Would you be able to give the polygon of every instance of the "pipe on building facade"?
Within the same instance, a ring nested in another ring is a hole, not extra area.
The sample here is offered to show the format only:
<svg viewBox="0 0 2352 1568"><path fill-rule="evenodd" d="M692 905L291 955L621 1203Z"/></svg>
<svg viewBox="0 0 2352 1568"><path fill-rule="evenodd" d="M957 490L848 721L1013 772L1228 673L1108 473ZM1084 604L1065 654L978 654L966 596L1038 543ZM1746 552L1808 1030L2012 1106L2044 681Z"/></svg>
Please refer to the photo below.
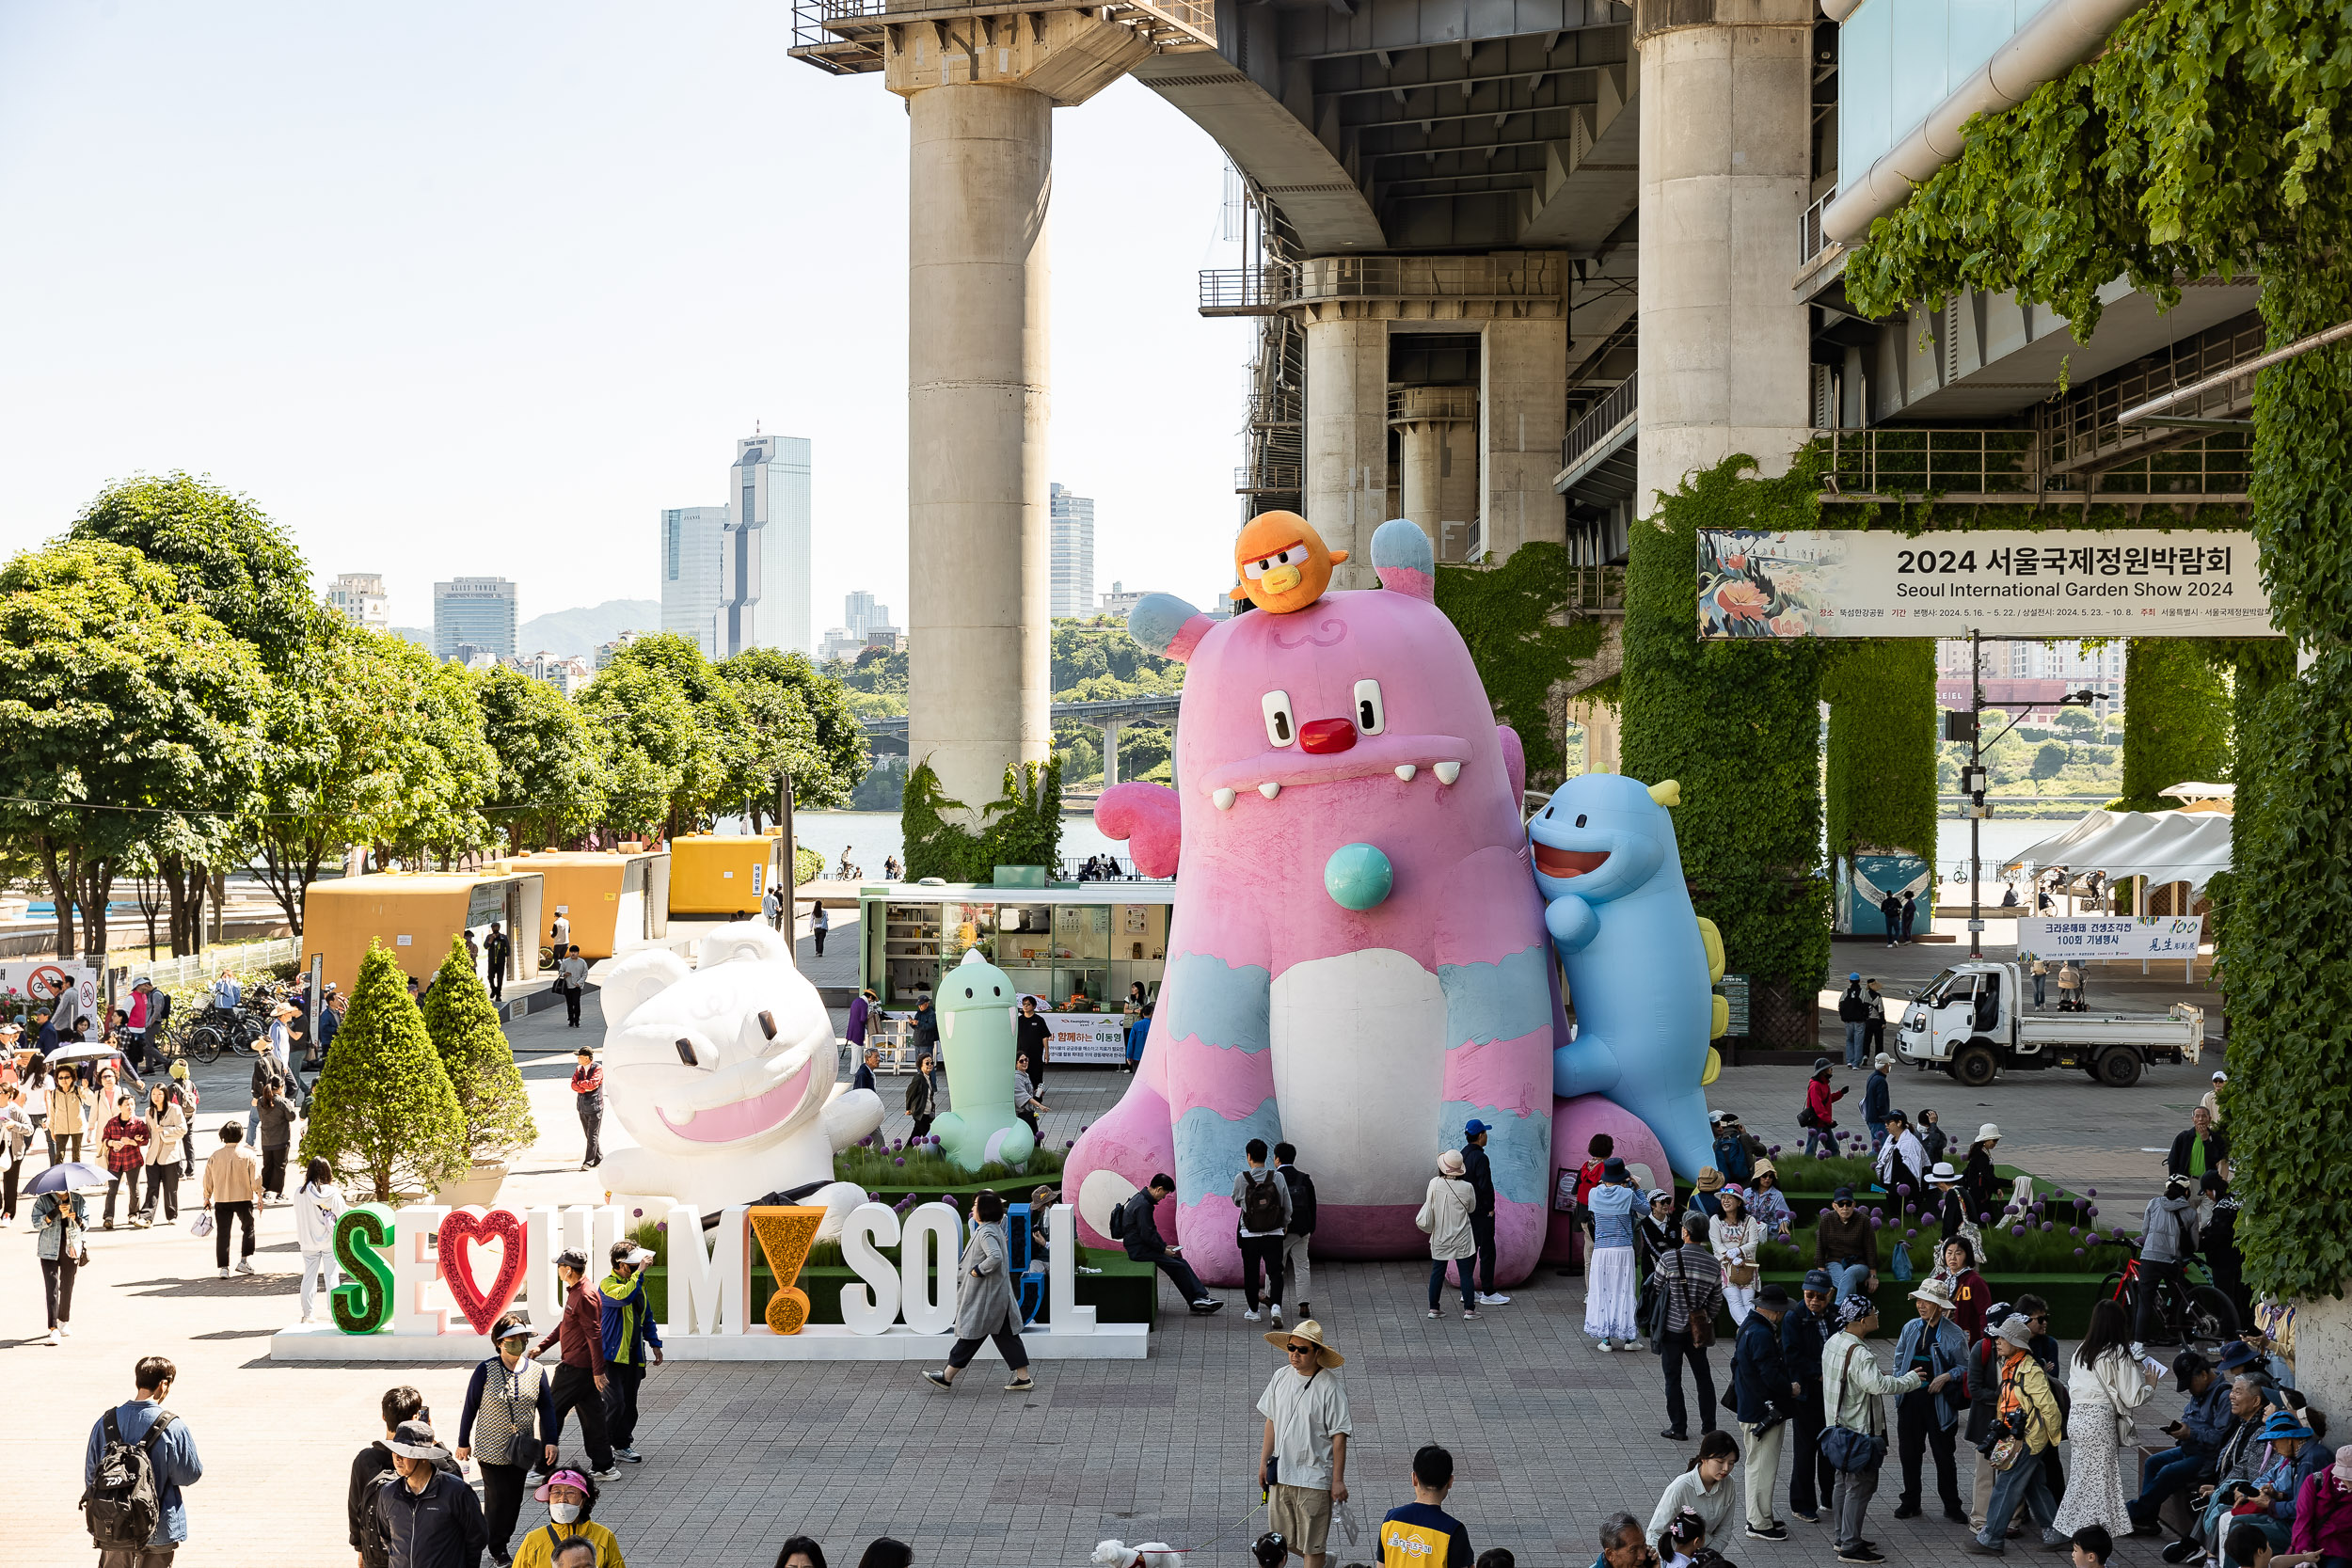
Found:
<svg viewBox="0 0 2352 1568"><path fill-rule="evenodd" d="M1990 60L1931 111L1925 120L1855 179L1840 178L1841 188L1821 212L1821 229L1826 239L1848 245L1862 237L1876 219L1899 206L1916 186L1957 157L1964 147L1963 126L1977 114L2002 111L2022 103L2031 92L2093 54L2119 24L2146 0L2053 0L1995 52ZM1824 9L1842 23L1836 0L1824 0ZM1848 16L1860 4L1845 6Z"/></svg>

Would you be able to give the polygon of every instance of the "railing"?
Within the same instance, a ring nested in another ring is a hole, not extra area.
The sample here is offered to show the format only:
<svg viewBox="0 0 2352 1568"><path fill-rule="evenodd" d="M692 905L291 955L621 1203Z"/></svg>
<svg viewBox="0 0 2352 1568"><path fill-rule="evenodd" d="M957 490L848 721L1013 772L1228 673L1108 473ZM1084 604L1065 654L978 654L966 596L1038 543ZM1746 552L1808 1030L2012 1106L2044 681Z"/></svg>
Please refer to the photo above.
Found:
<svg viewBox="0 0 2352 1568"><path fill-rule="evenodd" d="M1575 467L1628 419L1638 413L1638 376L1629 376L1588 409L1570 429L1564 441L1562 466L1564 470Z"/></svg>
<svg viewBox="0 0 2352 1568"><path fill-rule="evenodd" d="M1234 489L1237 494L1279 494L1297 492L1301 489L1303 481L1301 465L1275 461L1239 467L1234 471Z"/></svg>
<svg viewBox="0 0 2352 1568"><path fill-rule="evenodd" d="M1624 605L1625 567L1613 565L1580 565L1569 567L1567 602L1570 608L1586 612L1622 611Z"/></svg>
<svg viewBox="0 0 2352 1568"><path fill-rule="evenodd" d="M1198 311L1204 315L1268 315L1289 299L1290 269L1277 262L1261 266L1200 270Z"/></svg>
<svg viewBox="0 0 2352 1568"><path fill-rule="evenodd" d="M1311 258L1295 264L1291 298L1300 301L1353 298L1478 300L1564 297L1567 276L1564 256L1553 252L1500 252L1475 256L1411 256L1379 255Z"/></svg>
<svg viewBox="0 0 2352 1568"><path fill-rule="evenodd" d="M125 993L135 980L145 976L166 990L232 970L248 972L299 958L301 939L289 937L245 943L215 945L194 955L131 963L124 967L119 980Z"/></svg>
<svg viewBox="0 0 2352 1568"><path fill-rule="evenodd" d="M1834 186L1806 210L1801 219L1800 267L1809 264L1826 249L1830 243L1823 233L1821 220L1826 206L1836 198L1837 189Z"/></svg>
<svg viewBox="0 0 2352 1568"><path fill-rule="evenodd" d="M1388 393L1388 419L1391 423L1422 420L1474 420L1477 416L1477 390L1469 387L1422 386L1394 388Z"/></svg>
<svg viewBox="0 0 2352 1568"><path fill-rule="evenodd" d="M842 43L847 34L869 31L874 24L914 18L1000 17L1040 8L1000 4L934 3L930 0L793 0L793 49L809 49ZM1171 26L1192 35L1190 42L1214 47L1216 29L1214 0L1112 0L1108 6L1073 4L1066 1L1043 8L1057 10L1093 10L1109 20L1125 21L1155 35Z"/></svg>
<svg viewBox="0 0 2352 1568"><path fill-rule="evenodd" d="M1816 430L1813 435L1827 445L1831 460L1823 479L1824 496L1835 499L1943 496L1954 499L2117 499L2238 501L2244 499L2251 464L2250 436L2223 432L2092 472L2052 472L2043 466L2041 432L2030 429L1874 429Z"/></svg>
<svg viewBox="0 0 2352 1568"><path fill-rule="evenodd" d="M2117 425L2116 414L2263 356L2265 332L2257 320L2226 330L2213 329L2169 347L2120 373L2106 376L2058 402L2046 415L2044 428L2054 470L2093 466L2152 443L2179 440L2174 431L2160 427ZM2168 417L2219 419L2240 417L2250 407L2255 372L2249 370L2166 410Z"/></svg>

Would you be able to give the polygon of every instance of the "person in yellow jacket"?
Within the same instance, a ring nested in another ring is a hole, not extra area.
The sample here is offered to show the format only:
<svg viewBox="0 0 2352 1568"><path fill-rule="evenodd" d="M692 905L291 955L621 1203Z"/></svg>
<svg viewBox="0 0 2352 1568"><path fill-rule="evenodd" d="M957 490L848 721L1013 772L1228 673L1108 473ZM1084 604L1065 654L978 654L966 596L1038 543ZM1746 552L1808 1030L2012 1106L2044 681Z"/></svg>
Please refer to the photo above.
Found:
<svg viewBox="0 0 2352 1568"><path fill-rule="evenodd" d="M2023 1439L2024 1449L2009 1468L1997 1472L1984 1529L1967 1543L1964 1550L1977 1555L2003 1556L2006 1529L2022 1507L2037 1528L2044 1547L2063 1546L2069 1538L2053 1528L2056 1508L2040 1456L2059 1441L2064 1427L2058 1403L2040 1361L2031 1354L2031 1327L2022 1314L2012 1314L1994 1331L2001 1348L1996 1431L2013 1433Z"/></svg>
<svg viewBox="0 0 2352 1568"><path fill-rule="evenodd" d="M580 1469L559 1467L532 1496L549 1506L549 1521L530 1530L516 1548L510 1568L558 1568L558 1551L564 1544L577 1536L595 1546L596 1568L626 1568L625 1559L611 1530L589 1518L598 1493L592 1479Z"/></svg>

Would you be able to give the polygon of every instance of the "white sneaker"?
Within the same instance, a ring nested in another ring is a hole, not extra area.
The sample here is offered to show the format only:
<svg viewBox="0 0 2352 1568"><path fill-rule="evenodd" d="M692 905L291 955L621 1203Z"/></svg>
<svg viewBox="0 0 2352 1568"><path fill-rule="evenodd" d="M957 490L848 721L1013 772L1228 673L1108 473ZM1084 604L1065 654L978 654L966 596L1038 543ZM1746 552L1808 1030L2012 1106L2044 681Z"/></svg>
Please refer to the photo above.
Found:
<svg viewBox="0 0 2352 1568"><path fill-rule="evenodd" d="M223 1279L229 1278L230 1275L230 1271L228 1267L224 1266L219 1268L218 1273L219 1277Z"/></svg>
<svg viewBox="0 0 2352 1568"><path fill-rule="evenodd" d="M60 1322L58 1332L65 1337L72 1337L72 1331L69 1323Z"/></svg>
<svg viewBox="0 0 2352 1568"><path fill-rule="evenodd" d="M44 1343L50 1346L56 1346L60 1344L61 1340L58 1331L53 1328L47 1334Z"/></svg>
<svg viewBox="0 0 2352 1568"><path fill-rule="evenodd" d="M256 1271L248 1259L241 1259L235 1266L235 1273L246 1275L253 1275Z"/></svg>
<svg viewBox="0 0 2352 1568"><path fill-rule="evenodd" d="M1244 1316L1246 1322L1260 1322L1263 1316L1259 1309L1253 1307L1246 1309Z"/></svg>
<svg viewBox="0 0 2352 1568"><path fill-rule="evenodd" d="M1427 1318L1432 1321L1436 1321L1441 1319L1441 1314L1439 1310L1436 1308L1430 1308L1426 1314Z"/></svg>
<svg viewBox="0 0 2352 1568"><path fill-rule="evenodd" d="M1479 1292L1476 1298L1477 1303L1482 1306L1509 1304L1511 1298L1508 1294L1486 1292Z"/></svg>
<svg viewBox="0 0 2352 1568"><path fill-rule="evenodd" d="M1597 1343L1596 1350L1601 1353L1612 1353L1615 1348L1612 1341L1606 1338L1602 1338Z"/></svg>
<svg viewBox="0 0 2352 1568"><path fill-rule="evenodd" d="M1269 1319L1273 1325L1279 1328L1284 1326L1282 1312L1279 1307L1271 1307L1269 1310Z"/></svg>

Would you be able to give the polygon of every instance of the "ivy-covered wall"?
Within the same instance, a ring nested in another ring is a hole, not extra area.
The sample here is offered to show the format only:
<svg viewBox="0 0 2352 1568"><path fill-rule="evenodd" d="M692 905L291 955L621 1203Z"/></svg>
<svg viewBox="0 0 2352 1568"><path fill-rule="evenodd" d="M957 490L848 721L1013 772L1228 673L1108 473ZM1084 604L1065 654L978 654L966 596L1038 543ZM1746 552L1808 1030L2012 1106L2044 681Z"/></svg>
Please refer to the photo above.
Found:
<svg viewBox="0 0 2352 1568"><path fill-rule="evenodd" d="M1906 849L1933 865L1937 819L1937 710L1934 642L1927 638L1857 641L1835 645L1825 654L1820 694L1830 705L1824 776L1828 852L1847 861L1863 849Z"/></svg>
<svg viewBox="0 0 2352 1568"><path fill-rule="evenodd" d="M1631 531L1625 595L1625 665L1620 679L1623 770L1647 783L1677 778L1683 789L1674 818L1683 866L1698 913L1716 922L1725 944L1727 971L1751 976L1751 1035L1760 1046L1810 1050L1816 1039L1815 997L1829 965L1829 885L1822 874L1819 700L1823 649L1809 640L1699 641L1696 634L1694 531L1699 528L1781 531L1812 527L1818 520L1819 453L1807 451L1778 480L1749 478L1756 460L1740 455L1690 478Z"/></svg>
<svg viewBox="0 0 2352 1568"><path fill-rule="evenodd" d="M2158 791L2185 781L2219 781L2229 778L2231 706L2221 673L2202 647L2190 640L2133 638L2126 643L2122 794L2110 809L2157 812L2179 804Z"/></svg>
<svg viewBox="0 0 2352 1568"><path fill-rule="evenodd" d="M1563 545L1540 542L1522 546L1499 566L1438 565L1435 600L1465 640L1497 719L1517 731L1525 752L1529 785L1549 790L1560 783L1566 766L1562 737L1551 726L1549 698L1552 687L1599 650L1607 628L1596 618L1558 624L1568 601L1568 555Z"/></svg>
<svg viewBox="0 0 2352 1568"><path fill-rule="evenodd" d="M1859 311L1883 315L1962 287L2013 291L2022 301L2055 306L2086 339L2099 320L2098 291L2119 276L2169 305L2185 279L2259 271L2266 341L2274 349L2352 318L2352 272L2339 253L2352 227L2352 8L2268 0L2153 0L2122 23L2099 55L2037 90L2014 110L1973 121L1964 151L1878 225L1846 268L1848 297ZM2274 659L2242 660L2236 765L2233 867L2217 928L2229 1031L2227 1114L2243 1210L2237 1232L2250 1285L2289 1296L2335 1296L2352 1271L2352 1147L2342 1134L2352 1117L2352 928L2342 914L2352 890L2352 348L2338 342L2265 370L2255 390L2251 515L2276 628L2312 655L2299 679L2282 676Z"/></svg>
<svg viewBox="0 0 2352 1568"><path fill-rule="evenodd" d="M934 876L952 882L989 882L996 865L1043 865L1050 876L1057 863L1061 804L1061 764L1057 754L1042 765L1025 764L1007 768L1000 798L983 808L984 828L977 834L948 819L945 813L966 810L964 803L946 797L927 760L909 770L900 811L909 880Z"/></svg>

